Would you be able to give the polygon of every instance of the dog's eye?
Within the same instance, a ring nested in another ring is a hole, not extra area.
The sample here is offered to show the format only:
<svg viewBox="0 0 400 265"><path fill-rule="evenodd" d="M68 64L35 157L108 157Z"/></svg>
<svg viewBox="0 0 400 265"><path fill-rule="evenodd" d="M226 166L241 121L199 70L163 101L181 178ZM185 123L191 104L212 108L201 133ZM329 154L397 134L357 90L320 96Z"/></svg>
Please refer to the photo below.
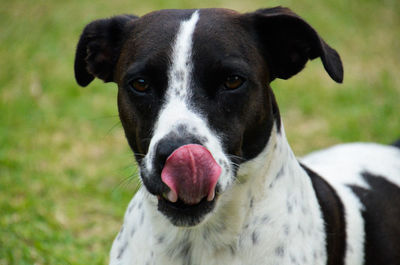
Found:
<svg viewBox="0 0 400 265"><path fill-rule="evenodd" d="M232 75L228 77L227 77L224 83L224 87L229 90L233 90L239 88L244 83L245 79L237 75Z"/></svg>
<svg viewBox="0 0 400 265"><path fill-rule="evenodd" d="M149 85L145 79L141 78L137 78L130 82L130 84L131 88L139 92L144 92L148 90L149 86Z"/></svg>

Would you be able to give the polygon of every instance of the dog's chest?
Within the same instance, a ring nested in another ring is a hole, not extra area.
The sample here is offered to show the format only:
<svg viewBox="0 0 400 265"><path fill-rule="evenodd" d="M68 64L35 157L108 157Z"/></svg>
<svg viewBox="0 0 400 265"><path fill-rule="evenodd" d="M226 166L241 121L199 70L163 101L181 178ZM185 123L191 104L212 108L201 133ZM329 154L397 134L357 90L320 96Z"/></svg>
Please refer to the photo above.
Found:
<svg viewBox="0 0 400 265"><path fill-rule="evenodd" d="M315 245L315 236L301 228L300 236L293 236L289 239L280 237L278 234L279 228L275 228L276 234L266 231L261 226L254 225L244 230L235 245L228 245L220 248L209 245L201 239L189 242L184 239L180 239L175 242L170 243L167 239L170 235L166 231L165 236L167 238L160 237L156 241L144 231L138 233L137 239L128 243L115 244L119 258L114 257L110 264L150 264L155 265L159 264L166 265L188 264L199 265L217 265L230 264L234 265L257 264L273 265L274 264L325 264L326 259L325 256L324 244ZM289 233L292 228L290 225L284 233Z"/></svg>
<svg viewBox="0 0 400 265"><path fill-rule="evenodd" d="M247 193L244 201L252 210L242 224L239 233L234 234L231 228L238 225L227 220L193 230L172 228L164 217L143 202L143 192L139 192L131 202L127 210L123 228L113 245L110 264L160 264L164 265L175 264L214 265L230 264L234 265L255 264L325 264L326 258L324 239L321 235L321 223L311 221L314 214L312 208L300 202L307 201L301 198L302 194L292 194L289 199L276 204L269 204L262 200L258 200ZM286 184L283 176L281 182L277 182L271 196L278 195L282 192L279 186ZM302 218L290 218L293 216L302 216ZM232 218L228 220L236 220Z"/></svg>

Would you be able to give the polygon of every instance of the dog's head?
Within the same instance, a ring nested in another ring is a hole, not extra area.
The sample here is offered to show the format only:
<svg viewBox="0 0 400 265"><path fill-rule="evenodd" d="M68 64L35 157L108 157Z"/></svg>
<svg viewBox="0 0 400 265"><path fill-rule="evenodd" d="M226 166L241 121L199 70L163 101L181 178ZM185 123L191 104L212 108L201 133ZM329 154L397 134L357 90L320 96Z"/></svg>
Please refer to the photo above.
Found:
<svg viewBox="0 0 400 265"><path fill-rule="evenodd" d="M245 14L223 9L185 10L169 10L154 12L140 18L126 15L95 21L86 26L78 44L75 62L75 76L79 85L86 86L96 77L107 82L118 83L118 104L120 117L126 136L140 166L141 178L147 190L158 198L158 209L175 225L191 226L200 223L214 208L219 198L235 183L236 173L241 164L256 157L264 148L268 142L273 126L280 127L279 112L269 83L276 78L287 79L301 71L308 60L320 57L327 73L337 82L342 82L343 72L340 58L336 51L329 47L311 26L287 8L276 7Z"/></svg>

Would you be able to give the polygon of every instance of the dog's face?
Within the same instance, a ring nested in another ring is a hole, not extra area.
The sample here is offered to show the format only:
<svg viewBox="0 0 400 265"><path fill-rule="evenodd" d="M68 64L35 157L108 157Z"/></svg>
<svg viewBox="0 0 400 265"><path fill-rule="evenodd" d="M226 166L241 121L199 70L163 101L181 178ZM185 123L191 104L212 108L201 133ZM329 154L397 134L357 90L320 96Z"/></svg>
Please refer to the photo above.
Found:
<svg viewBox="0 0 400 265"><path fill-rule="evenodd" d="M141 178L147 191L158 198L158 209L175 225L191 226L199 224L214 208L219 198L235 183L238 167L244 162L254 158L262 151L268 142L273 125L280 126L279 112L269 84L275 78L287 79L301 70L309 59L321 57L326 70L334 80L341 82L343 73L339 55L328 46L308 24L287 9L273 8L242 15L233 11L222 9L188 10L169 10L154 12L140 18L132 16L121 16L93 22L86 27L78 45L75 63L75 72L78 83L84 86L97 77L107 82L112 81L118 83L118 105L121 120L126 136L140 166Z"/></svg>

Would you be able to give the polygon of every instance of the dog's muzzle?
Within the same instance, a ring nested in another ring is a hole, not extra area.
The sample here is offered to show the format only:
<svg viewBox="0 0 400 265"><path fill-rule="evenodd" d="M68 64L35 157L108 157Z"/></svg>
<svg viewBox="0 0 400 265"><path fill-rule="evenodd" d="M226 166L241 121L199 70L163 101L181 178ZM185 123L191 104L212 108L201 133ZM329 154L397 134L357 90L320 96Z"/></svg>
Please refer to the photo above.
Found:
<svg viewBox="0 0 400 265"><path fill-rule="evenodd" d="M223 171L210 151L205 147L201 141L194 136L186 134L185 137L179 137L175 134L170 134L157 141L153 148L153 154L149 156L150 160L149 167L144 163L141 169L141 174L144 185L149 192L157 197L158 201L158 210L166 216L174 225L181 226L194 226L201 222L205 217L209 213L214 209L220 188L218 183Z"/></svg>

